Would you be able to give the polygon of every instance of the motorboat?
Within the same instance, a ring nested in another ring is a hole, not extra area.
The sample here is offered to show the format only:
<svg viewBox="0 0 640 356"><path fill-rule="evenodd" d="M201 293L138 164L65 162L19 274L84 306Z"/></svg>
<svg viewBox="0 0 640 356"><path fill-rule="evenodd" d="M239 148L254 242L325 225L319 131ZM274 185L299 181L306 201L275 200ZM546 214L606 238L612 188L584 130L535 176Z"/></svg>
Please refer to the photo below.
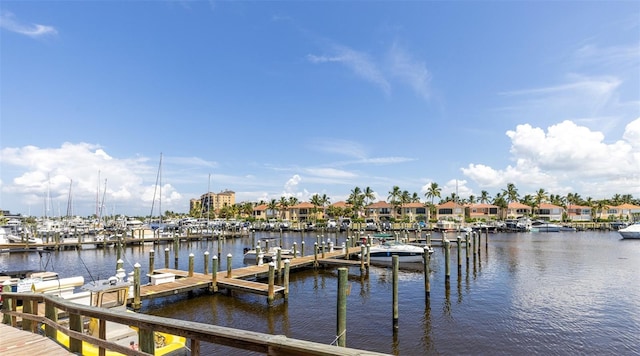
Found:
<svg viewBox="0 0 640 356"><path fill-rule="evenodd" d="M134 313L126 308L126 303L130 296L131 282L123 280L117 277L112 277L107 280L96 281L86 284L81 288L90 295L86 300L93 306ZM109 321L104 322L106 340L131 348L136 349L139 342L138 329L134 327ZM159 332L154 332L155 349L154 355L174 356L187 354L186 341L185 337ZM89 318L85 325L86 333L96 337L100 337L100 322L94 318ZM82 355L100 355L100 349L95 345L82 341ZM69 348L69 337L60 331L56 331L56 341L65 347ZM105 350L104 355L110 356L121 355L119 352Z"/></svg>
<svg viewBox="0 0 640 356"><path fill-rule="evenodd" d="M640 239L640 222L637 222L624 228L618 230L618 232L622 237L624 239Z"/></svg>
<svg viewBox="0 0 640 356"><path fill-rule="evenodd" d="M557 224L550 223L545 221L539 221L539 220L531 223L531 230L529 231L536 232L560 232L561 230L561 226Z"/></svg>
<svg viewBox="0 0 640 356"><path fill-rule="evenodd" d="M423 261L425 251L424 247L393 241L389 241L369 247L369 260L372 262L392 262L392 256L398 256L398 261L401 263L406 263L419 262ZM430 249L427 250L431 253Z"/></svg>
<svg viewBox="0 0 640 356"><path fill-rule="evenodd" d="M259 264L258 257L262 254L262 262L267 263L277 258L278 250L280 250L281 258L287 258L292 257L294 253L293 249L284 249L275 245L275 239L267 239L269 240L257 241L260 246L260 251L256 248L251 249L247 248L244 249L243 262L246 264ZM296 256L300 257L300 252L296 250ZM269 241L273 241L273 245L270 245Z"/></svg>

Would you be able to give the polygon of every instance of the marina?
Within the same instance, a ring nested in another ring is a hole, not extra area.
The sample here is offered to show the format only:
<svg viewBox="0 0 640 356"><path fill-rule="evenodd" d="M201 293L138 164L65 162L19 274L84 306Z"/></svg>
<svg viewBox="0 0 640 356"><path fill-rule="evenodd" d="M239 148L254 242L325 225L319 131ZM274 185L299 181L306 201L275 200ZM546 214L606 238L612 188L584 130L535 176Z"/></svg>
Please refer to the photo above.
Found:
<svg viewBox="0 0 640 356"><path fill-rule="evenodd" d="M392 318L391 271L388 266L371 266L362 274L357 260L349 268L349 294L347 298L346 345L354 348L401 355L424 354L532 353L636 354L638 319L640 284L636 271L640 268L640 245L631 240L622 240L617 232L586 232L489 234L489 243L483 237L478 255L470 255L468 263L466 249L461 251L462 269L456 274L457 246L453 242L450 247L451 271L448 283L445 277L445 249L436 246L430 260L430 301L426 299L422 264L409 264L402 267L399 276L399 308L398 331L394 331ZM270 304L262 294L237 291L232 293L212 293L205 288L175 295L143 300L139 313L223 326L311 341L329 345L335 340L337 270L327 264L326 268L309 268L290 274L288 299L278 298ZM227 255L232 254L231 267L240 270L249 266L242 261L243 249L253 244L250 235L222 241L219 253L216 241L198 240L181 242L177 262L170 253L169 264L177 263L177 270L189 274L189 254L194 254L196 274L204 271L205 253L222 256L219 273L226 273ZM88 280L115 274L117 254L114 248L74 251L50 251L55 269L61 276L82 275ZM166 248L173 245L131 245L121 252L126 272L132 271L135 263L140 263L143 277L149 274L149 252L155 251L154 273L166 273L162 257ZM0 270L9 267L28 269L39 263L38 253L0 253ZM248 353L221 345L202 343L201 352L243 355ZM279 243L286 247L301 245L301 233L287 232ZM307 233L304 237L306 256L318 237ZM279 232L257 232L255 239L279 238ZM347 236L338 233L325 235L321 239L342 242ZM91 277L79 261L80 257L89 268ZM433 242L441 240L441 234L432 234ZM466 335L465 342L458 342L460 333ZM446 234L455 243L454 234ZM264 278L253 281L264 284Z"/></svg>

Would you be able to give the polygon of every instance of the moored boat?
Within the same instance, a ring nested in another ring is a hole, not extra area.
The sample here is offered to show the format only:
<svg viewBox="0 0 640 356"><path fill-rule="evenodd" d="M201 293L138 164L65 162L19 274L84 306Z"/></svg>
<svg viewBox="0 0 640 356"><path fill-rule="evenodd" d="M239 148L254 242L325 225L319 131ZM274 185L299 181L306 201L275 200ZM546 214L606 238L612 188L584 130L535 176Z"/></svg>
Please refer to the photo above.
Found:
<svg viewBox="0 0 640 356"><path fill-rule="evenodd" d="M390 241L369 247L369 258L371 262L391 262L393 256L398 256L399 263L409 263L422 262L424 257L425 250L424 247L392 241Z"/></svg>
<svg viewBox="0 0 640 356"><path fill-rule="evenodd" d="M82 287L86 293L90 293L89 301L91 306L134 312L126 309L126 305L132 284L121 280L116 277L112 277L108 280L102 280L89 283ZM127 325L106 321L103 333L108 341L137 350L139 342L138 329ZM154 332L155 349L153 355L175 356L187 354L186 338L161 332ZM96 337L100 337L100 324L96 318L89 318L86 328L86 333ZM82 355L100 355L99 347L83 340L82 345ZM56 341L65 347L69 348L69 337L60 331L56 331ZM123 355L117 352L106 350L103 354L108 356Z"/></svg>
<svg viewBox="0 0 640 356"><path fill-rule="evenodd" d="M640 239L640 222L637 222L624 228L618 230L618 232L622 237L624 239Z"/></svg>

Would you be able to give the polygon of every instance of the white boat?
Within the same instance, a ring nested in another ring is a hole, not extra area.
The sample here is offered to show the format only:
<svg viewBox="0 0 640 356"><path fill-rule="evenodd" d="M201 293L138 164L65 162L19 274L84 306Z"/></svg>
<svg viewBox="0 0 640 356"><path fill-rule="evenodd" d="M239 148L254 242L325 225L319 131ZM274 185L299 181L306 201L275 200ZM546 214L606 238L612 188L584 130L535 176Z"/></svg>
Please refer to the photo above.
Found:
<svg viewBox="0 0 640 356"><path fill-rule="evenodd" d="M531 225L531 230L529 231L536 232L558 232L562 229L560 225L547 222L543 221L534 221Z"/></svg>
<svg viewBox="0 0 640 356"><path fill-rule="evenodd" d="M126 303L131 294L132 284L115 277L109 279L92 282L83 286L84 292L88 295L86 299L91 306L127 311ZM107 340L137 350L139 339L137 328L109 321L104 324L105 329L103 332ZM174 356L187 354L185 337L159 332L154 332L155 349L153 354ZM95 337L100 337L100 324L96 318L90 318L86 324L87 333ZM99 356L101 354L98 347L84 340L82 344L83 355ZM69 337L60 331L56 331L56 341L68 348L69 344ZM109 356L122 355L114 351L106 351L104 355Z"/></svg>
<svg viewBox="0 0 640 356"><path fill-rule="evenodd" d="M618 230L623 239L640 239L640 222L637 222L624 228Z"/></svg>
<svg viewBox="0 0 640 356"><path fill-rule="evenodd" d="M293 249L283 249L277 246L269 246L269 242L272 241L274 245L276 240L272 239L267 240L260 241L257 242L260 244L260 252L263 256L263 262L267 263L273 260L277 259L278 250L280 250L281 258L290 258L293 254ZM252 249L246 248L245 247L244 252L243 260L245 264L259 264L258 257L258 252L256 248ZM300 257L300 251L296 251L296 256Z"/></svg>
<svg viewBox="0 0 640 356"><path fill-rule="evenodd" d="M424 247L392 241L389 241L369 247L369 258L371 262L391 262L394 255L397 256L400 263L409 263L422 262L424 257L425 250Z"/></svg>

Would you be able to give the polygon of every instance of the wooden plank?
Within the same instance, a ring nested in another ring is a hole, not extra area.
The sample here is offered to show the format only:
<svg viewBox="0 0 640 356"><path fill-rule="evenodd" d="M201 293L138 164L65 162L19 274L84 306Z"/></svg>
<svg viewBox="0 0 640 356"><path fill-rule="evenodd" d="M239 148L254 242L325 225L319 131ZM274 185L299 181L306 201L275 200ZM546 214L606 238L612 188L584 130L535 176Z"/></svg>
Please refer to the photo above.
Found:
<svg viewBox="0 0 640 356"><path fill-rule="evenodd" d="M40 355L74 355L56 342L41 335L28 332L4 324L0 324L0 334L2 334L2 341L0 344L0 353L4 356L16 356L29 355L33 356Z"/></svg>

